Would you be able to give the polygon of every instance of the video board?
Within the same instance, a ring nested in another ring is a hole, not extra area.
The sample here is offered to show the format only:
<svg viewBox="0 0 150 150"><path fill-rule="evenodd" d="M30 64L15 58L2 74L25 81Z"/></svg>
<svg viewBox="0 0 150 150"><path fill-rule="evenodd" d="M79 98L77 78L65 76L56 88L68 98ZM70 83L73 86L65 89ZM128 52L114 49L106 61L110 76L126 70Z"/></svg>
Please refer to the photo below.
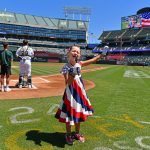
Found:
<svg viewBox="0 0 150 150"><path fill-rule="evenodd" d="M140 15L135 15L123 17L121 19L121 29L134 28L146 27L150 27L150 12L146 12L148 13L138 14Z"/></svg>

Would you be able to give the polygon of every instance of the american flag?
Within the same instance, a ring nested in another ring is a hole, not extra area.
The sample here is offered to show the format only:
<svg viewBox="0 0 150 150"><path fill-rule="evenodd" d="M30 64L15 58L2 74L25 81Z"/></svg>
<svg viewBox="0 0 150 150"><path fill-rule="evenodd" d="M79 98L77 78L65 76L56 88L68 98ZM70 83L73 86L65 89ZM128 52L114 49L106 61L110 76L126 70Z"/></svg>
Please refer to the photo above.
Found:
<svg viewBox="0 0 150 150"><path fill-rule="evenodd" d="M150 26L150 12L145 13L141 14L141 26L143 27Z"/></svg>

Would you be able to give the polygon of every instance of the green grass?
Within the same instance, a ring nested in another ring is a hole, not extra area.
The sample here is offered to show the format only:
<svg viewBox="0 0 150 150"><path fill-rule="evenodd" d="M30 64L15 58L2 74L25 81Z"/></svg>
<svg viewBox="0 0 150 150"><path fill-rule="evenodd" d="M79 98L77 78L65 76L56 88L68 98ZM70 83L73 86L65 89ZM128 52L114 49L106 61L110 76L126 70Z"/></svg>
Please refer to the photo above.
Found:
<svg viewBox="0 0 150 150"><path fill-rule="evenodd" d="M42 98L23 100L4 100L0 101L0 150L46 150L51 149L90 150L111 150L118 150L123 149L128 150L143 150L150 149L150 104L149 106L150 98L150 78L127 78L123 76L126 71L131 70L136 72L140 71L150 76L150 68L146 67L115 66L108 66L108 68L103 70L85 73L82 75L84 79L92 80L96 85L93 89L86 91L94 108L95 112L93 117L89 117L87 121L81 124L81 132L86 136L86 143L80 143L76 140L73 146L66 145L64 140L65 124L60 123L53 117L56 110L55 105L60 103L61 99L61 96L56 97ZM59 73L61 66L55 65L54 66L43 63L42 67L33 62L32 75L46 75ZM18 68L14 68L13 73L18 74ZM23 121L31 121L26 123ZM147 124L142 122L140 121L147 122Z"/></svg>
<svg viewBox="0 0 150 150"><path fill-rule="evenodd" d="M64 65L62 64L56 64L58 65L53 64L51 65L47 63L37 63L33 62L32 65L32 75L43 75L58 74L60 71L60 66ZM12 74L14 74L18 75L19 73L19 69L18 64L19 66L18 62L14 62L13 65L17 67L13 67L12 72Z"/></svg>

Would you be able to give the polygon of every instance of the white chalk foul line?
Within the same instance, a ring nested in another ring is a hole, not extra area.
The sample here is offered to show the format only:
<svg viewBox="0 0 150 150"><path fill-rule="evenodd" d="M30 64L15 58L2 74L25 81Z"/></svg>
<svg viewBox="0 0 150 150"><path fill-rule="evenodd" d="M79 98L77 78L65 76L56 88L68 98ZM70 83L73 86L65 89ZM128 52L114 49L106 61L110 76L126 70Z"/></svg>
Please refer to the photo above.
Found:
<svg viewBox="0 0 150 150"><path fill-rule="evenodd" d="M39 79L43 80L45 83L49 83L50 81L40 77Z"/></svg>

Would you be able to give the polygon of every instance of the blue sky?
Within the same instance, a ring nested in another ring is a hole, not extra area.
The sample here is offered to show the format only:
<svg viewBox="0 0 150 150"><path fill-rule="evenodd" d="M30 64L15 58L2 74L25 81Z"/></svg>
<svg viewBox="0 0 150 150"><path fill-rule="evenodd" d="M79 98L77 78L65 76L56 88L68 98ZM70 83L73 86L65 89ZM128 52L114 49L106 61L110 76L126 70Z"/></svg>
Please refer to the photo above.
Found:
<svg viewBox="0 0 150 150"><path fill-rule="evenodd" d="M89 39L92 42L98 42L97 40L99 36L102 32L104 30L114 30L121 29L121 17L126 16L134 15L140 9L146 7L150 7L150 0L73 0L23 0L1 0L0 9L1 10L5 10L12 12L41 16L53 18L65 18L63 11L64 6L73 7L86 7L91 9L90 21L89 28L89 33L93 33L95 35ZM75 19L79 19L79 17L75 15Z"/></svg>

